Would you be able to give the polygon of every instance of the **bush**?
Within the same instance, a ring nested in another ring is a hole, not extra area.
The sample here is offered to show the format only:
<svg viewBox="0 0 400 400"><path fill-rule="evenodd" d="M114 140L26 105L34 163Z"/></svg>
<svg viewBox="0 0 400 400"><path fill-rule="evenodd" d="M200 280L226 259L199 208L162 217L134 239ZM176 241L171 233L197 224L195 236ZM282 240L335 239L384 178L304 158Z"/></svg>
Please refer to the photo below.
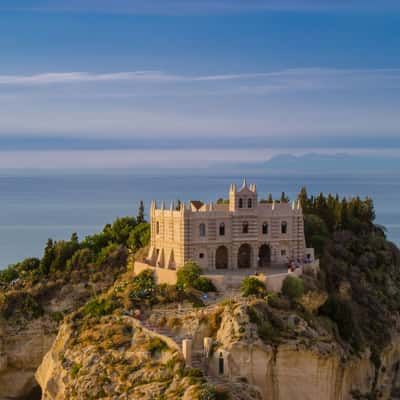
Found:
<svg viewBox="0 0 400 400"><path fill-rule="evenodd" d="M94 299L88 302L85 306L83 310L83 315L88 315L92 317L100 318L103 316L111 314L117 307L117 304L112 301L112 300L102 298L104 299Z"/></svg>
<svg viewBox="0 0 400 400"><path fill-rule="evenodd" d="M257 330L259 337L265 342L269 342L273 341L277 338L278 334L278 333L275 327L268 321L263 321L265 322L262 322L258 325Z"/></svg>
<svg viewBox="0 0 400 400"><path fill-rule="evenodd" d="M295 301L299 299L304 293L304 283L302 279L297 277L291 276L287 276L284 281L282 287L282 293L291 300Z"/></svg>
<svg viewBox="0 0 400 400"><path fill-rule="evenodd" d="M140 248L144 247L145 246L149 243L150 239L150 225L147 223L143 222L138 225L130 232L129 237L127 243L128 247L134 251L136 251Z"/></svg>
<svg viewBox="0 0 400 400"><path fill-rule="evenodd" d="M94 261L94 254L91 250L87 248L83 248L75 252L71 258L67 263L67 270L69 271L73 270L77 270L85 268L89 265L88 264Z"/></svg>
<svg viewBox="0 0 400 400"><path fill-rule="evenodd" d="M199 278L202 272L201 268L196 263L192 261L187 261L184 266L177 270L177 283L176 285L178 289L182 290L193 287L193 283Z"/></svg>
<svg viewBox="0 0 400 400"><path fill-rule="evenodd" d="M5 283L8 284L19 277L19 273L17 267L19 265L15 264L17 265L10 265L5 269L2 271L0 271L0 281Z"/></svg>
<svg viewBox="0 0 400 400"><path fill-rule="evenodd" d="M154 281L153 270L147 269L141 272L133 278L132 285L132 289L129 295L132 301L137 301L141 299L148 298L154 295L156 288L155 279Z"/></svg>
<svg viewBox="0 0 400 400"><path fill-rule="evenodd" d="M162 351L167 349L168 347L166 343L164 341L157 337L152 337L154 338L151 338L147 346L147 351L149 351L152 357L157 353L161 353Z"/></svg>
<svg viewBox="0 0 400 400"><path fill-rule="evenodd" d="M351 342L357 347L360 347L359 328L356 323L356 320L352 310L351 303L347 300L340 299L336 296L330 296L325 303L319 308L320 314L324 315L328 317L336 323L339 331L340 336L346 341Z"/></svg>
<svg viewBox="0 0 400 400"><path fill-rule="evenodd" d="M211 280L205 277L200 276L193 282L192 287L203 292L215 292L216 290L215 286L214 285Z"/></svg>
<svg viewBox="0 0 400 400"><path fill-rule="evenodd" d="M268 293L266 289L265 284L258 279L254 277L246 277L242 282L240 287L241 293L244 297L252 296L252 295L260 297L264 296Z"/></svg>

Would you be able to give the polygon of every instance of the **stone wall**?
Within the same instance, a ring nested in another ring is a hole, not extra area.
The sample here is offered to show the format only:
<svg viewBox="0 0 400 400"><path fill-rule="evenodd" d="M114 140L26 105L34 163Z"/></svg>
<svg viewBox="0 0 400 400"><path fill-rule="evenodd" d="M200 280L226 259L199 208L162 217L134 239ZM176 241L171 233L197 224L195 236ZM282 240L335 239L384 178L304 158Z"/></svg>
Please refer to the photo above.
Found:
<svg viewBox="0 0 400 400"><path fill-rule="evenodd" d="M155 278L157 283L160 284L164 283L173 285L176 284L177 279L175 270L170 270L151 266L148 264L141 262L137 262L137 260L134 264L134 274L138 274L144 270L149 269L151 269L154 273Z"/></svg>

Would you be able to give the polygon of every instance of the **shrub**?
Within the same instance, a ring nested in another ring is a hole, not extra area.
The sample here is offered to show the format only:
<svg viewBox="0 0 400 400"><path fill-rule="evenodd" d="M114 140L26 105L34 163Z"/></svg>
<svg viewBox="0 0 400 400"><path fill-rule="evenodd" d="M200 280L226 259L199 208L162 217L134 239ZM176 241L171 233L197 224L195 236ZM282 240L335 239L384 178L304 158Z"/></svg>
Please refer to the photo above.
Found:
<svg viewBox="0 0 400 400"><path fill-rule="evenodd" d="M302 279L297 277L291 276L287 276L284 281L282 287L282 292L285 296L294 301L299 299L304 293L304 283Z"/></svg>
<svg viewBox="0 0 400 400"><path fill-rule="evenodd" d="M112 225L106 225L103 231L106 235L110 237L112 241L116 243L125 245L127 242L131 232L137 225L136 219L133 217L121 217L123 218L118 218L114 221Z"/></svg>
<svg viewBox="0 0 400 400"><path fill-rule="evenodd" d="M360 335L359 328L352 310L351 303L347 300L340 299L339 297L333 295L329 297L325 303L321 306L319 310L321 314L327 316L336 323L339 331L340 336L346 341L351 342L358 348L360 347Z"/></svg>
<svg viewBox="0 0 400 400"><path fill-rule="evenodd" d="M78 374L80 370L82 367L83 366L79 363L74 363L71 368L70 372L71 378L75 378Z"/></svg>
<svg viewBox="0 0 400 400"><path fill-rule="evenodd" d="M142 247L146 246L149 243L150 239L150 225L147 223L143 222L138 225L130 232L129 237L127 243L129 248L135 251Z"/></svg>
<svg viewBox="0 0 400 400"><path fill-rule="evenodd" d="M111 314L116 308L117 306L118 305L111 300L102 298L104 299L94 299L88 302L85 306L83 310L83 314L85 315L89 315L92 317L100 318L100 317Z"/></svg>
<svg viewBox="0 0 400 400"><path fill-rule="evenodd" d="M152 357L157 353L159 353L168 348L167 344L164 341L157 337L154 337L150 339L148 344L147 347L147 351L149 351Z"/></svg>
<svg viewBox="0 0 400 400"><path fill-rule="evenodd" d="M8 284L19 277L19 274L17 269L17 265L9 265L7 268L2 271L0 271L0 281L1 281Z"/></svg>
<svg viewBox="0 0 400 400"><path fill-rule="evenodd" d="M67 270L69 271L73 270L77 270L85 268L89 265L88 264L94 261L94 256L93 251L87 248L82 248L75 252L71 258L67 263Z"/></svg>
<svg viewBox="0 0 400 400"><path fill-rule="evenodd" d="M214 285L211 280L205 277L200 276L193 282L192 287L203 292L215 292L216 290L215 286Z"/></svg>
<svg viewBox="0 0 400 400"><path fill-rule="evenodd" d="M240 287L241 293L244 297L253 296L251 295L257 296L259 297L264 296L268 293L266 289L265 284L258 279L254 277L246 277L242 282Z"/></svg>
<svg viewBox="0 0 400 400"><path fill-rule="evenodd" d="M133 278L132 285L132 289L129 295L131 300L136 301L146 298L152 297L156 289L156 286L152 270L146 269L141 272Z"/></svg>
<svg viewBox="0 0 400 400"><path fill-rule="evenodd" d="M274 341L278 335L277 331L273 325L268 321L264 321L258 325L257 330L259 336L263 341L268 342Z"/></svg>
<svg viewBox="0 0 400 400"><path fill-rule="evenodd" d="M180 268L177 272L177 283L176 285L179 290L183 290L187 288L195 288L196 280L199 287L200 287L209 285L204 280L198 281L202 272L202 271L198 264L192 261L187 261L184 266ZM197 289L200 290L202 289Z"/></svg>
<svg viewBox="0 0 400 400"><path fill-rule="evenodd" d="M27 319L35 319L41 317L44 313L43 308L31 294L23 292L14 292L3 296L0 303L0 311L3 317L7 319L20 314Z"/></svg>

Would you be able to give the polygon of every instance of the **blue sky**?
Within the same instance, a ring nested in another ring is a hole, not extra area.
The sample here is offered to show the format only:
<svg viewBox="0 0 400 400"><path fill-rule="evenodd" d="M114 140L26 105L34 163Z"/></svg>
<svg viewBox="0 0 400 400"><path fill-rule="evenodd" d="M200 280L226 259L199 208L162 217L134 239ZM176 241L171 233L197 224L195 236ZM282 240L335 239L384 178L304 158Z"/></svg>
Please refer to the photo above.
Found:
<svg viewBox="0 0 400 400"><path fill-rule="evenodd" d="M400 6L395 1L266 1L260 0L166 1L105 0L54 1L0 0L0 167L65 167L72 166L104 167L142 166L155 162L161 166L179 163L188 164L221 161L261 161L279 152L303 153L308 151L332 153L336 152L397 154L400 147Z"/></svg>

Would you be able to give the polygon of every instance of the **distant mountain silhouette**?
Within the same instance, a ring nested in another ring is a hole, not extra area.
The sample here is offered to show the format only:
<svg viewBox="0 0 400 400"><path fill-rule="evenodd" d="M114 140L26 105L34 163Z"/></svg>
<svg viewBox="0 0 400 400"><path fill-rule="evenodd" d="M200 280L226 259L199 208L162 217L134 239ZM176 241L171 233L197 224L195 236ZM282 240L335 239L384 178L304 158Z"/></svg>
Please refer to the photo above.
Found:
<svg viewBox="0 0 400 400"><path fill-rule="evenodd" d="M306 155L296 156L289 154L281 154L273 157L263 164L272 171L289 171L302 172L325 173L329 172L334 173L353 172L357 173L386 172L391 172L396 173L400 172L400 157L369 155L359 155L341 154L327 155L311 153Z"/></svg>

